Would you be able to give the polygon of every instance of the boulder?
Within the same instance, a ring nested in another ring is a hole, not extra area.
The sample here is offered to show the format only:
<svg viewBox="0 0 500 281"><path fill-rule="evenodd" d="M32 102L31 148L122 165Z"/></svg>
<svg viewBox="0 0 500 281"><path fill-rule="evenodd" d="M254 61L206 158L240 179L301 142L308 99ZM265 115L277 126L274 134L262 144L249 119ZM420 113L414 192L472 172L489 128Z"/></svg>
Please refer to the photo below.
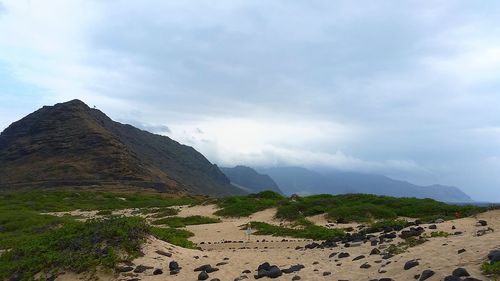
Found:
<svg viewBox="0 0 500 281"><path fill-rule="evenodd" d="M416 260L409 260L411 261L407 261L404 266L404 270L408 270L414 267L419 265L419 262Z"/></svg>

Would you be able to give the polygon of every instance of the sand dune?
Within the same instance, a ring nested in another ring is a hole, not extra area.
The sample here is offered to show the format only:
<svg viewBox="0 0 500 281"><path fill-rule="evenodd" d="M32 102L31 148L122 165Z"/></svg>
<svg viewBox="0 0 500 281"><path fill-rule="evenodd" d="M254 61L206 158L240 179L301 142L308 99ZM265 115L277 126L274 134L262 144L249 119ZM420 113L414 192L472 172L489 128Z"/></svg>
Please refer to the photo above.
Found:
<svg viewBox="0 0 500 281"><path fill-rule="evenodd" d="M282 223L274 218L275 210L269 209L245 218L222 219L222 223L192 226L186 227L195 234L191 241L198 243L202 250L193 250L181 248L153 238L146 243L143 250L145 255L133 261L134 266L143 265L151 267L142 273L123 273L111 276L99 276L104 280L129 280L135 278L143 280L197 280L198 272L192 271L197 267L208 263L220 270L209 274L209 280L216 278L223 280L234 280L243 274L252 280L258 266L266 261L283 269L295 264L302 264L306 267L297 273L285 274L275 280L292 280L292 276L299 275L304 280L369 280L387 277L397 280L415 280L414 276L427 269L435 270L435 275L426 280L441 280L458 267L464 267L472 276L481 280L490 280L481 274L480 267L489 251L495 248L500 248L500 232L490 232L482 236L476 236L476 231L485 228L476 226L477 220L482 219L488 221L488 227L500 230L500 210L483 213L474 218L464 218L437 224L437 229L432 231L461 232L463 234L446 237L431 238L426 243L409 249L405 252L384 261L380 255L369 255L373 247L366 243L358 247L347 247L341 246L329 249L305 249L296 250L295 246L303 246L311 242L305 240L266 236L252 236L250 242L246 241L244 231L239 227L250 221L263 221L276 224ZM197 215L212 216L216 208L212 205L205 206L183 207L179 216ZM176 260L182 268L177 275L169 275L169 262ZM419 265L408 270L403 269L405 262L417 258ZM328 257L334 252L348 252L351 256L347 258ZM57 280L73 280L78 279L76 275L63 275ZM157 253L158 249L172 254L171 258ZM154 269L162 269L163 274L153 275ZM359 267L366 262L372 267L364 269ZM321 224L327 222L318 217L315 222ZM353 261L358 255L366 255L361 260ZM235 243L220 243L224 241L245 241ZM331 275L323 276L324 272L331 272ZM401 240L397 238L392 243L396 243ZM463 248L465 252L457 254ZM242 274L247 269L250 273ZM227 264L215 266L222 262ZM288 242L281 242L284 238ZM83 275L79 279L86 279Z"/></svg>

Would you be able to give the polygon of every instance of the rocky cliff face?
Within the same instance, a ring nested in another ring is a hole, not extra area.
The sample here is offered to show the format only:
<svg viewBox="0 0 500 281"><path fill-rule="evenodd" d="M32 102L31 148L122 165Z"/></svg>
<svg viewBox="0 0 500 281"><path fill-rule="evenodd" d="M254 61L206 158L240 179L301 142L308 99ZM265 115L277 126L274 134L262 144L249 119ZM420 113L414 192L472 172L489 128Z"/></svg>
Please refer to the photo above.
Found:
<svg viewBox="0 0 500 281"><path fill-rule="evenodd" d="M152 188L165 192L203 194L218 196L244 193L240 189L230 185L229 181L216 165L211 164L204 156L191 147L183 145L167 137L153 134L112 120L99 110L92 109L78 99L68 102L44 107L9 126L0 136L0 188L14 188L18 186L37 187L108 185L113 186L123 185L141 188Z"/></svg>

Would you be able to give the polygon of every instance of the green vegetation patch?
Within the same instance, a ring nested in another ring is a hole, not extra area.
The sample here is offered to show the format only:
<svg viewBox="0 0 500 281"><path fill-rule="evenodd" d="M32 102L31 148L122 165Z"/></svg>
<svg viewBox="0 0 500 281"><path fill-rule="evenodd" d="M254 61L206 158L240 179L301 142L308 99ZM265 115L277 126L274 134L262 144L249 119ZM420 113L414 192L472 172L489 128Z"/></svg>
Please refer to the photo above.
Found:
<svg viewBox="0 0 500 281"><path fill-rule="evenodd" d="M151 232L155 237L159 239L181 247L188 248L194 248L194 243L187 239L195 235L191 232L186 230L170 228L151 227Z"/></svg>
<svg viewBox="0 0 500 281"><path fill-rule="evenodd" d="M293 237L296 238L302 238L318 240L324 240L331 239L336 237L345 236L345 231L338 229L330 229L312 224L313 223L305 225L301 228L289 228L277 226L262 222L251 222L251 227L256 229L255 235L265 235Z"/></svg>
<svg viewBox="0 0 500 281"><path fill-rule="evenodd" d="M112 215L112 210L101 210L97 212L96 215L107 216Z"/></svg>
<svg viewBox="0 0 500 281"><path fill-rule="evenodd" d="M130 208L139 208L166 207L180 205L189 205L199 203L201 200L194 197L166 197L158 195L152 195L136 193L91 192L87 191L78 192L72 191L30 191L28 192L6 192L0 193L0 209L27 209L42 212L50 212L71 211L79 209L84 210L112 210Z"/></svg>
<svg viewBox="0 0 500 281"><path fill-rule="evenodd" d="M492 264L488 262L486 262L482 264L481 269L483 272L484 273L488 275L492 275L497 278L500 278L500 262L497 262Z"/></svg>
<svg viewBox="0 0 500 281"><path fill-rule="evenodd" d="M188 225L194 225L207 224L216 223L220 222L220 219L216 218L212 218L203 216L195 215L196 216L182 217L168 217L153 221L152 224L157 225L165 225L170 227L177 228L184 227Z"/></svg>
<svg viewBox="0 0 500 281"><path fill-rule="evenodd" d="M401 242L400 241L397 245L391 244L385 251L388 253L392 255L397 255L403 253L409 248L417 246L422 244L428 241L428 240L424 238L420 238L410 237Z"/></svg>
<svg viewBox="0 0 500 281"><path fill-rule="evenodd" d="M41 272L49 276L65 270L79 273L93 270L97 267L112 269L121 261L130 260L140 255L140 248L144 240L151 230L144 220L136 217L113 217L105 220L92 220L84 222L68 221L58 227L45 232L39 235L33 235L28 239L20 240L7 251L0 256L0 279L5 280L15 274L22 280L31 280L35 274Z"/></svg>
<svg viewBox="0 0 500 281"><path fill-rule="evenodd" d="M418 218L426 221L430 221L436 218L450 219L454 218L456 213L462 216L469 216L486 210L484 208L469 206L450 205L430 199L400 198L363 194L348 194L344 195L318 195L303 197L299 197L294 200L281 201L278 207L277 217L293 221L305 217L325 213L329 219L334 220L340 219L347 221L367 222L375 220L393 220L399 217L407 217Z"/></svg>
<svg viewBox="0 0 500 281"><path fill-rule="evenodd" d="M217 204L222 209L215 212L216 215L228 217L243 217L248 216L256 212L260 211L277 206L279 202L280 202L286 199L279 194L269 191L265 191L256 194L252 194L245 196L240 196L228 197L220 199Z"/></svg>

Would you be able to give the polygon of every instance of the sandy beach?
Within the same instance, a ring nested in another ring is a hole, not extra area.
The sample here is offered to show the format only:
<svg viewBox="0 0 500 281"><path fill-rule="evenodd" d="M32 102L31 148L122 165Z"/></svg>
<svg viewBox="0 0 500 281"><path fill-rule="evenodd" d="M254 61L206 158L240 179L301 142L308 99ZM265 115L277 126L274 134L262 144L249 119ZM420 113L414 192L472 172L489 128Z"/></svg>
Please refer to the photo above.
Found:
<svg viewBox="0 0 500 281"><path fill-rule="evenodd" d="M259 265L265 262L276 265L282 270L293 265L301 264L305 267L297 272L281 275L276 280L320 280L377 280L383 278L390 278L394 280L415 280L415 276L420 274L425 270L430 269L436 273L426 280L442 280L458 267L464 267L471 276L480 280L491 280L482 274L480 268L490 250L500 248L500 233L487 231L485 235L477 236L479 230L489 228L500 229L500 210L490 211L477 216L458 219L436 224L437 229L429 230L429 225L422 225L428 235L432 231L461 232L461 234L444 237L428 238L428 242L409 248L405 252L387 259L377 254L369 255L374 247L369 242L355 247L346 247L340 243L338 247L325 249L304 249L304 245L311 244L311 240L281 237L251 235L249 242L245 233L240 227L251 221L261 221L278 225L284 223L274 218L275 209L268 209L244 218L221 218L221 223L187 226L195 235L190 240L198 244L200 250L184 249L151 237L143 247L144 256L134 260L133 264L125 265L136 271L137 266L146 266L142 273L132 271L105 275L98 274L100 280L198 280L198 272L195 268L209 264L218 270L209 274L208 280L234 280L253 279ZM214 205L188 207L184 206L180 210L179 216L188 216L195 215L212 216L217 209ZM56 280L83 280L89 277L85 275L64 274ZM181 268L177 274L170 275L169 263L173 261L177 262ZM331 225L324 217L316 215L311 221L321 225ZM85 217L95 217L95 212L83 212L75 211L70 214ZM403 239L397 238L391 242L376 246L382 251L391 244L396 244ZM405 263L411 260L417 260L419 264L407 270L404 269ZM129 215L132 210L119 210L115 214ZM477 226L478 220L486 220L489 226ZM349 253L349 257L339 258L339 252ZM347 225L332 225L334 228Z"/></svg>

